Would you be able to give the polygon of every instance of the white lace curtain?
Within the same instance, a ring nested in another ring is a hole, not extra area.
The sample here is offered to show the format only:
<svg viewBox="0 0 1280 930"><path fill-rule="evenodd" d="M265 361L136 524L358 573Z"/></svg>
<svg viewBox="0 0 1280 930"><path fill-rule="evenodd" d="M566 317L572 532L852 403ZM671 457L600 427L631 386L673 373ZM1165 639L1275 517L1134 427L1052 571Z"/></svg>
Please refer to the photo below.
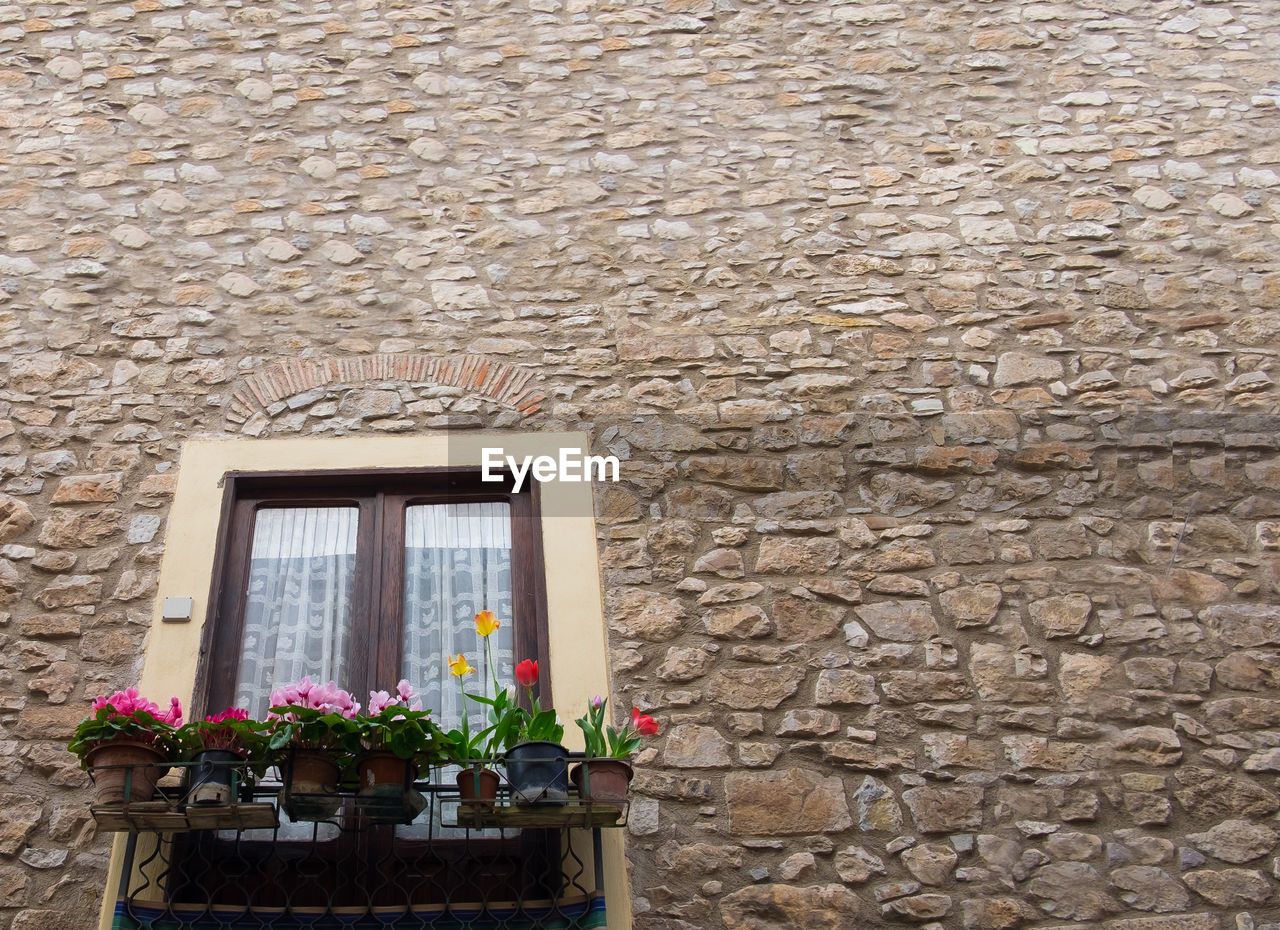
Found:
<svg viewBox="0 0 1280 930"><path fill-rule="evenodd" d="M270 690L309 675L313 681L343 681L348 677L347 646L352 615L358 510L353 507L307 507L299 508L263 508L256 515L245 607L244 627L235 705L246 708L255 719L263 719L268 708Z"/></svg>
<svg viewBox="0 0 1280 930"><path fill-rule="evenodd" d="M260 719L267 712L270 690L308 675L315 681L335 680L341 687L353 688L348 643L351 634L358 512L355 507L264 508L258 512L253 536L236 703ZM491 609L503 625L490 639L498 679L504 686L513 680L510 514L506 502L414 505L406 508L402 676L416 688L440 724L451 727L461 719L459 684L449 673L448 658L462 652L478 673L465 679L469 691L491 694L493 676L486 662L483 640L475 633L474 614ZM483 726L483 714L471 704L472 724ZM397 681L373 682L375 688L392 690ZM355 696L364 705L367 692Z"/></svg>
<svg viewBox="0 0 1280 930"><path fill-rule="evenodd" d="M514 683L512 645L511 539L509 505L504 502L416 505L406 508L406 528L402 675L423 694L424 705L433 709L436 721L450 728L461 720L461 698L457 679L450 675L448 659L461 653L478 672L463 679L468 691L492 695L494 676L487 662L483 639L476 633L474 615L484 609L492 610L503 626L490 637L490 649L500 685ZM472 726L484 726L483 709L468 701Z"/></svg>

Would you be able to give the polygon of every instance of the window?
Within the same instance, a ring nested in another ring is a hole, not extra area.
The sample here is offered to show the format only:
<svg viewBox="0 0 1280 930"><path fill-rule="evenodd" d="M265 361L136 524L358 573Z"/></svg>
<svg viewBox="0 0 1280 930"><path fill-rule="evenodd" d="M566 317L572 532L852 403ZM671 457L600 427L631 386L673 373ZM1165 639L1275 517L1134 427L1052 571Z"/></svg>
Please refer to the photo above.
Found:
<svg viewBox="0 0 1280 930"><path fill-rule="evenodd" d="M503 622L492 643L498 681L511 681L515 661L532 657L549 669L536 489L514 493L499 483L481 482L478 471L233 475L227 477L227 517L223 525L223 563L213 600L218 605L206 632L207 694L201 703L211 712L233 704L260 718L267 711L271 689L309 675L315 681L335 680L363 701L370 690L391 689L402 677L415 686L440 723L450 727L460 721L459 693L448 672L447 657L465 652L481 672L468 687L492 689L482 644L475 631L474 614L491 609ZM542 682L544 700L551 682Z"/></svg>

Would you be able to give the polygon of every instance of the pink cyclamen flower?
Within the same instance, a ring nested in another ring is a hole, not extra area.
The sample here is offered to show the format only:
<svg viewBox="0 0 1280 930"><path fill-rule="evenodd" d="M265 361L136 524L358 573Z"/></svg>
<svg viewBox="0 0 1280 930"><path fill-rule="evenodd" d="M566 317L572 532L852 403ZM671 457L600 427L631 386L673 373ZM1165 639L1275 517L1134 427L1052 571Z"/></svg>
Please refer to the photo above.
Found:
<svg viewBox="0 0 1280 930"><path fill-rule="evenodd" d="M223 711L215 715L210 715L206 717L204 722L217 724L227 722L233 720L248 721L248 711L242 708L238 708L228 707Z"/></svg>
<svg viewBox="0 0 1280 930"><path fill-rule="evenodd" d="M369 695L368 710L371 715L376 715L380 713L388 707L396 705L398 702L392 698L387 691L371 691Z"/></svg>
<svg viewBox="0 0 1280 930"><path fill-rule="evenodd" d="M169 710L163 714L159 715L159 719L168 724L176 727L181 725L182 721L182 711L179 699L175 695L171 699Z"/></svg>
<svg viewBox="0 0 1280 930"><path fill-rule="evenodd" d="M352 718L358 715L361 704L354 701L351 695L345 690L338 688L335 682L331 681L324 685L312 690L308 696L313 706L326 712L336 712L347 718Z"/></svg>
<svg viewBox="0 0 1280 930"><path fill-rule="evenodd" d="M353 700L349 693L337 687L336 683L331 681L326 684L313 683L307 675L300 682L272 690L270 698L271 706L296 706L319 710L328 713L338 713L349 718L356 716L359 712L361 705ZM274 719L279 716L269 714L269 718ZM285 719L290 719L289 715L285 715Z"/></svg>
<svg viewBox="0 0 1280 930"><path fill-rule="evenodd" d="M294 705L300 706L304 703L302 695L299 689L299 684L293 684L273 689L270 695L271 706Z"/></svg>
<svg viewBox="0 0 1280 930"><path fill-rule="evenodd" d="M108 696L98 696L91 705L94 713L107 708L112 712L108 716L131 716L139 711L148 713L160 720L168 722L168 717L176 710L179 721L182 714L175 698L168 714L162 713L158 705L141 697L136 688L128 688Z"/></svg>
<svg viewBox="0 0 1280 930"><path fill-rule="evenodd" d="M422 705L410 683L406 679L402 679L397 683L395 697L385 691L370 691L369 714L375 715L392 706L406 707L412 710L422 710Z"/></svg>

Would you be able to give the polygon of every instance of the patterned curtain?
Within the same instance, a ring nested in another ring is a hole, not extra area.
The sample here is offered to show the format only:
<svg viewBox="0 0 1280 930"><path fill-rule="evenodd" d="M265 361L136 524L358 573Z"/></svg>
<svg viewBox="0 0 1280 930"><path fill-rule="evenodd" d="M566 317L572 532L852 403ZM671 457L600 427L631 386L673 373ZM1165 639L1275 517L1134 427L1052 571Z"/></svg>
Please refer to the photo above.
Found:
<svg viewBox="0 0 1280 930"><path fill-rule="evenodd" d="M461 722L461 700L457 681L449 674L448 659L462 653L478 673L463 679L469 692L493 694L493 671L502 687L514 682L511 569L511 525L509 505L504 502L410 505L406 512L403 676L422 694L424 706L433 709L433 718L448 730ZM476 634L474 615L484 609L492 610L502 625L490 638L490 649L496 669L489 669L484 640ZM484 727L483 708L468 701L472 726Z"/></svg>
<svg viewBox="0 0 1280 930"><path fill-rule="evenodd" d="M344 683L347 677L347 643L351 620L358 514L355 507L264 508L257 512L253 537L238 680L235 693L236 706L247 708L254 719L263 719L268 708L270 690L309 675L313 681Z"/></svg>

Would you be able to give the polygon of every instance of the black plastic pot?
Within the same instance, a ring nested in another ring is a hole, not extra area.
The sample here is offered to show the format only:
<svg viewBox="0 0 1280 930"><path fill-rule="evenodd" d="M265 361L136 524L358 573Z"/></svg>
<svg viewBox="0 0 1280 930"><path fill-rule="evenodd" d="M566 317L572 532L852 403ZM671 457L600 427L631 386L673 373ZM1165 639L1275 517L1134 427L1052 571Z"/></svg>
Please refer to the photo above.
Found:
<svg viewBox="0 0 1280 930"><path fill-rule="evenodd" d="M201 751L193 757L190 769L187 803L196 806L228 805L234 798L233 781L236 770L242 761L241 756L233 751L216 749Z"/></svg>
<svg viewBox="0 0 1280 930"><path fill-rule="evenodd" d="M507 779L511 789L514 802L521 805L543 804L548 805L564 805L568 799L568 752L562 745L545 741L530 741L514 745L506 754Z"/></svg>

